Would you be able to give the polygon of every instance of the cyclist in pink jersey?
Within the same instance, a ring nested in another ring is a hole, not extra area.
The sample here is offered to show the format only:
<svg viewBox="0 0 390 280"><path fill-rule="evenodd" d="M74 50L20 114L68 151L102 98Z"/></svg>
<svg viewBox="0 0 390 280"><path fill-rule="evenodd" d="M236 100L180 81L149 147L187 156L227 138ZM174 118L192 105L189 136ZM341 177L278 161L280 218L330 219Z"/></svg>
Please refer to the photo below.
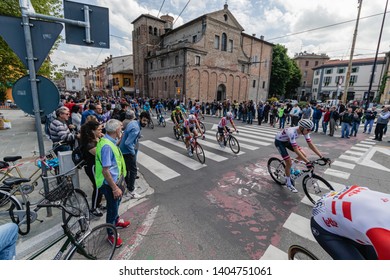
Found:
<svg viewBox="0 0 390 280"><path fill-rule="evenodd" d="M307 143L311 150L315 153L322 159L326 162L330 162L330 158L324 158L318 148L313 144L309 134L312 129L314 125L312 121L307 119L303 119L298 122L298 127L292 127L286 128L277 133L275 137L275 145L282 157L285 163L286 185L288 189L294 193L298 192L295 187L293 181L290 176L290 171L292 166L292 162L287 150L288 149L295 152L297 155L297 160L304 161L308 169L313 168L313 163L309 161L306 155L300 146L296 142L297 138L302 134L305 138Z"/></svg>
<svg viewBox="0 0 390 280"><path fill-rule="evenodd" d="M226 140L225 138L225 143L222 142L223 134L226 133L230 132L230 128L227 125L228 121L230 121L230 123L236 132L238 132L233 120L233 115L231 112L227 112L226 115L226 117L222 117L219 123L218 124L218 130L219 136L218 141L221 147L225 147L226 145Z"/></svg>
<svg viewBox="0 0 390 280"><path fill-rule="evenodd" d="M317 241L332 258L336 260L370 260L375 259L386 260L390 260L390 221L389 217L390 209L390 195L384 193L371 190L367 188L355 185L338 192L331 192L323 196L316 204L312 211L311 226L312 233Z"/></svg>
<svg viewBox="0 0 390 280"><path fill-rule="evenodd" d="M190 144L193 140L192 137L193 133L194 137L198 137L198 130L201 134L203 140L205 138L197 120L195 116L191 114L188 117L188 119L184 121L183 125L183 129L187 151L189 156L192 157L193 155Z"/></svg>

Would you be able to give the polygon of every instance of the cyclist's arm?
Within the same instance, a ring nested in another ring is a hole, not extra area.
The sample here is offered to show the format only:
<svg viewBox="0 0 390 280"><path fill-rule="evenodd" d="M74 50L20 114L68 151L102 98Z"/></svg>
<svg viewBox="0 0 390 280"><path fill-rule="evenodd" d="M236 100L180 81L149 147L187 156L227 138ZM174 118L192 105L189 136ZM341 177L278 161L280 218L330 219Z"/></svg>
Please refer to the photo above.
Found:
<svg viewBox="0 0 390 280"><path fill-rule="evenodd" d="M379 260L390 260L390 231L386 229L382 228L372 228L367 231L367 235L374 247L376 251Z"/></svg>
<svg viewBox="0 0 390 280"><path fill-rule="evenodd" d="M308 145L311 150L321 158L323 157L321 153L315 145L310 141L306 143L308 144Z"/></svg>
<svg viewBox="0 0 390 280"><path fill-rule="evenodd" d="M296 154L297 154L299 158L302 158L305 163L308 163L309 161L305 156L299 149L298 146L293 146L293 149Z"/></svg>
<svg viewBox="0 0 390 280"><path fill-rule="evenodd" d="M198 132L199 130L201 134L203 137L203 132L201 128L200 127L199 123L196 119L196 126L198 130Z"/></svg>
<svg viewBox="0 0 390 280"><path fill-rule="evenodd" d="M237 129L232 119L231 118L230 122L232 125L232 126L235 130L236 132L237 130Z"/></svg>

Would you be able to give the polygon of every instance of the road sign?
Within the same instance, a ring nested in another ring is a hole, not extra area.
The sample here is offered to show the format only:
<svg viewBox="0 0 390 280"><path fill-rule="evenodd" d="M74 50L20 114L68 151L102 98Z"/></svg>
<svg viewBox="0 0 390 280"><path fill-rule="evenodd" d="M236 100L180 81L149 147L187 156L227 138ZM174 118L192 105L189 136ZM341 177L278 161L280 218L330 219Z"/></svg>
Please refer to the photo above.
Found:
<svg viewBox="0 0 390 280"><path fill-rule="evenodd" d="M51 113L58 108L60 97L59 92L57 88L52 81L42 76L37 75L37 83L39 102L39 107L41 111L41 116L47 115ZM32 95L30 80L28 74L19 79L14 85L12 89L12 95L15 102L23 111L29 114L34 115Z"/></svg>
<svg viewBox="0 0 390 280"><path fill-rule="evenodd" d="M32 45L34 52L34 63L36 71L38 71L51 49L63 28L63 25L59 23L53 22L34 20L30 20L31 28ZM0 35L7 43L11 49L15 52L27 69L28 67L27 54L22 22L22 18L4 16L0 16Z"/></svg>
<svg viewBox="0 0 390 280"><path fill-rule="evenodd" d="M85 27L65 23L66 44L72 44L92 47L105 48L110 48L109 33L109 12L108 8L101 7L87 4L79 3L68 1L64 1L64 18L83 22L86 21L84 11L87 7L89 10L90 32L90 36L92 41L89 44L86 40L86 34Z"/></svg>

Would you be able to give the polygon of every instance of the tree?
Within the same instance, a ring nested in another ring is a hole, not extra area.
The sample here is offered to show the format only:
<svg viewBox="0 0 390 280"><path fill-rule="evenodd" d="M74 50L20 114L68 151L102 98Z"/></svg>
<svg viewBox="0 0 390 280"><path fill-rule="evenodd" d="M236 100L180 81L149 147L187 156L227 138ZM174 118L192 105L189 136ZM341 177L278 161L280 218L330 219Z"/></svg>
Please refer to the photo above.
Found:
<svg viewBox="0 0 390 280"><path fill-rule="evenodd" d="M27 74L27 70L23 64L12 50L8 46L6 42L0 37L0 92L5 92L5 90L11 86L21 77ZM31 0L33 7L37 13L59 16L62 8L62 0ZM18 0L0 0L0 15L17 17L21 17L21 12ZM57 48L62 38L59 38L46 59L43 63L38 73L39 74L50 78L54 72L58 70L58 65L53 65L51 62L49 57L53 50Z"/></svg>
<svg viewBox="0 0 390 280"><path fill-rule="evenodd" d="M273 47L273 57L270 84L270 96L281 98L283 96L287 96L291 97L296 91L296 89L300 84L301 75L300 71L298 67L294 61L288 57L287 52L287 48L279 44Z"/></svg>

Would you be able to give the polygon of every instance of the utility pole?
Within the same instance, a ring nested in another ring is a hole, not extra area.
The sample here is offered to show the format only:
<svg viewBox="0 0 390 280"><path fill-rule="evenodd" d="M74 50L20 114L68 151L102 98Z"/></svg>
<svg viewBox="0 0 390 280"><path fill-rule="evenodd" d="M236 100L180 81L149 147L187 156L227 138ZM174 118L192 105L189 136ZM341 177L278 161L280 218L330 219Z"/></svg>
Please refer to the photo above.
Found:
<svg viewBox="0 0 390 280"><path fill-rule="evenodd" d="M378 54L381 40L383 29L384 24L386 16L387 8L388 4L388 0L386 2L383 18L380 32L377 46L375 58L373 64L372 72L370 77L370 81L368 90L367 97L365 105L365 110L367 110L369 106L370 100L370 93L371 91L374 78L376 65L377 61ZM379 81L381 81L380 79Z"/></svg>
<svg viewBox="0 0 390 280"><path fill-rule="evenodd" d="M342 95L342 100L345 105L346 103L347 97L349 84L350 80L351 73L352 63L354 52L357 34L359 21L360 17L360 14L363 0L358 0L358 13L355 28L353 36L353 38L351 50L349 62L347 71L345 81L344 91Z"/></svg>

